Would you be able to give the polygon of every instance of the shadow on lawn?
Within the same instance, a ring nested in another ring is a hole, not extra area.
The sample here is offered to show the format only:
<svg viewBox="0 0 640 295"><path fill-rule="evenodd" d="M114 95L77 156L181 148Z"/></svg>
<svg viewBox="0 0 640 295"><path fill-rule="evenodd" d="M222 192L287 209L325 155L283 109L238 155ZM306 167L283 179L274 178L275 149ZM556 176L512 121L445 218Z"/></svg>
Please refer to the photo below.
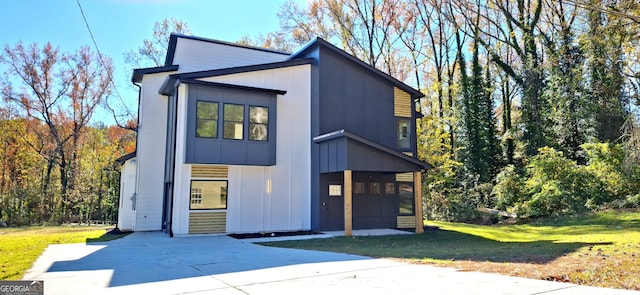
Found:
<svg viewBox="0 0 640 295"><path fill-rule="evenodd" d="M547 263L559 257L575 252L581 248L586 247L600 245L608 245L612 243L581 243L577 242L565 243L560 243L549 240L542 240L527 242L502 242L478 236L453 231L439 230L432 230L423 235L417 235L415 236L424 249L413 253L412 257L402 257L407 258L421 259L428 258L443 260L468 260L477 261L510 262Z"/></svg>
<svg viewBox="0 0 640 295"><path fill-rule="evenodd" d="M341 237L330 239L321 239L285 242L264 243L268 246L287 247L346 253L375 257L411 259L460 260L503 262L522 262L542 264L576 251L580 248L599 245L607 245L611 243L556 243L550 240L544 240L529 242L502 242L460 232L435 229L428 229L421 235L404 235L353 237Z"/></svg>

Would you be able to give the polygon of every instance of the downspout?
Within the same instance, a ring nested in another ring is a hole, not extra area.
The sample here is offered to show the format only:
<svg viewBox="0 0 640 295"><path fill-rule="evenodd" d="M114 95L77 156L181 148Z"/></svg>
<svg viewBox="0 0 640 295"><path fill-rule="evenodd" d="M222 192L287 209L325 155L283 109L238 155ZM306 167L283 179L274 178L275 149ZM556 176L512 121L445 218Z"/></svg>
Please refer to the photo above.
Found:
<svg viewBox="0 0 640 295"><path fill-rule="evenodd" d="M172 135L173 140L172 145L173 159L171 175L171 189L174 190L175 180L176 156L176 149L177 137L176 139L177 131L178 107L178 93L179 83L176 83L174 100L175 106L174 110L175 114L173 118L173 137ZM170 205L170 211L168 223L169 235L171 237L173 237L172 224L173 218L174 196L174 192L171 192Z"/></svg>
<svg viewBox="0 0 640 295"><path fill-rule="evenodd" d="M114 167L114 171L116 172L118 176L118 180L119 186L118 188L119 196L117 204L118 212L117 210L118 214L116 216L116 228L119 229L120 229L119 223L120 219L119 218L120 212L120 208L122 204L123 193L122 184L122 173Z"/></svg>
<svg viewBox="0 0 640 295"><path fill-rule="evenodd" d="M141 85L137 83L132 79L132 84L138 88L138 99L137 112L135 132L136 132L136 153L138 150L139 141L138 139L140 124L140 116L141 94ZM139 172L139 165L136 165L135 172L135 183L134 192L132 196L130 197L132 202L132 210L136 211L137 207L137 194L138 190ZM137 214L135 214L133 229L134 231L137 223Z"/></svg>

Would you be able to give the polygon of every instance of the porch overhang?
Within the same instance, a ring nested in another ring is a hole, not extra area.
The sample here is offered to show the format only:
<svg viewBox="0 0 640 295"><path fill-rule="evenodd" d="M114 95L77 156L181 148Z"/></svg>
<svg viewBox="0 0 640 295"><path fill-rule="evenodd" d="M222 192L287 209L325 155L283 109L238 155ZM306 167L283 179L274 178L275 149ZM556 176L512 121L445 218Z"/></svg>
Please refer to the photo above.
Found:
<svg viewBox="0 0 640 295"><path fill-rule="evenodd" d="M320 155L319 164L321 173L339 172L348 170L357 171L386 172L393 173L416 172L430 169L431 165L417 159L344 130L334 131L314 138L314 142L320 145Z"/></svg>

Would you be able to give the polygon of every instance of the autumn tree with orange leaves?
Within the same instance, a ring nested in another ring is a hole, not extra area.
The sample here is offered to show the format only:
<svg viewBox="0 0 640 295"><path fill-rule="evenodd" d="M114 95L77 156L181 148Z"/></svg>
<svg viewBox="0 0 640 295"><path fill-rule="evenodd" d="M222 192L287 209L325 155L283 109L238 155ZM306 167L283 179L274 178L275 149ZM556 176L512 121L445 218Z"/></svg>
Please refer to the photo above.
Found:
<svg viewBox="0 0 640 295"><path fill-rule="evenodd" d="M9 68L1 80L2 86L3 108L9 117L13 118L18 129L13 128L12 133L20 139L20 144L27 146L40 157L43 165L40 181L40 202L35 202L48 213L48 221L55 223L74 220L70 217L80 215L79 208L87 194L83 191L88 183L80 181L86 172L83 166L84 159L89 157L84 151L87 142L96 138L89 135L99 128L90 127L89 123L99 106L111 94L110 78L113 68L109 58L95 54L87 46L73 52L63 53L49 43L41 47L37 44L25 45L18 43L14 47L6 45L0 57L0 63Z"/></svg>

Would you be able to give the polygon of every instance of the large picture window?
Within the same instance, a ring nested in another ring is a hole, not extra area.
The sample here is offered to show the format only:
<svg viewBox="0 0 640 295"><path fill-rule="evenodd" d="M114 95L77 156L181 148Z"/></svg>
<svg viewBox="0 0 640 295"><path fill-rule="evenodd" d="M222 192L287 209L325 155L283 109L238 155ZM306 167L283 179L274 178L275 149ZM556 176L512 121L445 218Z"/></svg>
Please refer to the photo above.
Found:
<svg viewBox="0 0 640 295"><path fill-rule="evenodd" d="M412 183L398 183L399 205L399 215L414 215L414 189Z"/></svg>
<svg viewBox="0 0 640 295"><path fill-rule="evenodd" d="M410 121L407 119L398 119L397 122L397 142L398 148L405 149L409 149L411 148L410 143Z"/></svg>
<svg viewBox="0 0 640 295"><path fill-rule="evenodd" d="M234 139L241 140L243 139L244 119L244 105L228 104L224 104L224 135L223 135L225 139Z"/></svg>
<svg viewBox="0 0 640 295"><path fill-rule="evenodd" d="M191 182L190 209L194 210L203 209L227 209L227 181L193 180Z"/></svg>
<svg viewBox="0 0 640 295"><path fill-rule="evenodd" d="M269 109L266 107L249 106L249 139L256 141L268 141L268 133Z"/></svg>
<svg viewBox="0 0 640 295"><path fill-rule="evenodd" d="M214 102L197 101L196 111L197 115L196 130L196 136L198 137L217 138L218 120L218 103Z"/></svg>

